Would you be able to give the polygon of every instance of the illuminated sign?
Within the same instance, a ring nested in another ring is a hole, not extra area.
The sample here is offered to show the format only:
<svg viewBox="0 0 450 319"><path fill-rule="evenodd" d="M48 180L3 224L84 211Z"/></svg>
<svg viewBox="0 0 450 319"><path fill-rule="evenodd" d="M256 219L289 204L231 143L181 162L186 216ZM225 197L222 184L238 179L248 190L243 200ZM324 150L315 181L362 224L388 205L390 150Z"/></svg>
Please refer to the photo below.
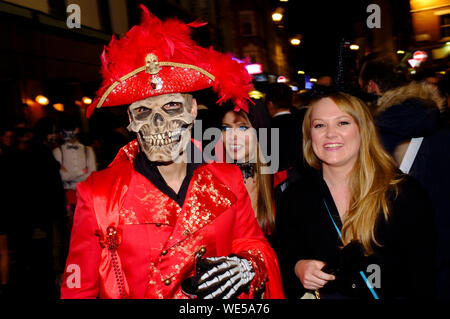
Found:
<svg viewBox="0 0 450 319"><path fill-rule="evenodd" d="M408 62L411 66L413 68L419 67L421 63L427 60L428 56L426 52L424 51L415 51L413 54L413 59L409 59Z"/></svg>
<svg viewBox="0 0 450 319"><path fill-rule="evenodd" d="M245 66L249 74L253 75L254 74L259 74L263 72L262 69L262 65L258 63L253 63L255 64L249 64Z"/></svg>
<svg viewBox="0 0 450 319"><path fill-rule="evenodd" d="M412 68L415 68L420 65L420 61L418 61L414 59L408 59L408 63L410 64Z"/></svg>
<svg viewBox="0 0 450 319"><path fill-rule="evenodd" d="M277 82L280 83L285 83L287 82L287 78L284 76L280 76L277 78Z"/></svg>
<svg viewBox="0 0 450 319"><path fill-rule="evenodd" d="M424 51L415 51L413 54L413 59L417 61L424 62L428 57L427 53Z"/></svg>

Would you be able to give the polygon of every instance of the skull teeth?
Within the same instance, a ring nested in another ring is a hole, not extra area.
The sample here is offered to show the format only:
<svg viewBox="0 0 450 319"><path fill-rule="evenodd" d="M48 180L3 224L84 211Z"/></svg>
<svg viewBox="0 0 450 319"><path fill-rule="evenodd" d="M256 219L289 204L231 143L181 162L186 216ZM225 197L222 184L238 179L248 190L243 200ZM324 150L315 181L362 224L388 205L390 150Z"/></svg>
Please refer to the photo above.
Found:
<svg viewBox="0 0 450 319"><path fill-rule="evenodd" d="M181 137L181 130L175 130L177 131L148 135L142 135L141 133L141 136L149 145L154 146L161 146L170 144L179 141Z"/></svg>

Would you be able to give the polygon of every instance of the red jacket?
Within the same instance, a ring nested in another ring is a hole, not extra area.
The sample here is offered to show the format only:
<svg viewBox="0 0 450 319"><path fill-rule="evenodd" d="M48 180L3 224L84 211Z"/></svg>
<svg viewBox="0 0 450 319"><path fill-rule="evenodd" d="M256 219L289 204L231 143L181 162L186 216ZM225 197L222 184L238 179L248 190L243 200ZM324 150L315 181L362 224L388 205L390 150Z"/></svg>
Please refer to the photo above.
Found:
<svg viewBox="0 0 450 319"><path fill-rule="evenodd" d="M238 167L234 165L213 163L201 166L194 171L183 206L179 207L177 203L159 190L147 179L133 169L134 158L139 150L137 142L133 141L121 150L111 165L105 170L93 173L88 179L77 186L78 198L64 280L61 292L61 298L188 298L181 291L181 281L193 274L195 263L195 253L201 249L206 249L205 257L237 254L250 260L256 273L248 295L241 294L241 298L252 298L255 292L265 288L264 298L284 298L276 255L266 240L258 225Z"/></svg>

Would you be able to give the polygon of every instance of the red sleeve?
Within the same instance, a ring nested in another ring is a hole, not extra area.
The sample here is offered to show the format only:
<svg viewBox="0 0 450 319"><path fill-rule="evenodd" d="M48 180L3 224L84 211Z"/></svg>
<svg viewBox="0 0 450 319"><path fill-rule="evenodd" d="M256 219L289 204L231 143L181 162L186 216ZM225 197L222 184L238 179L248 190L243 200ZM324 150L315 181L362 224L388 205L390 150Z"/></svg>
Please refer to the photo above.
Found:
<svg viewBox="0 0 450 319"><path fill-rule="evenodd" d="M248 296L241 297L253 298L261 289L265 289L264 294L264 298L282 299L285 298L282 287L277 257L275 253L263 234L256 219L252 208L250 199L241 177L239 178L237 184L236 218L233 233L232 253L248 259L251 263L255 272L255 276L250 286L250 291Z"/></svg>
<svg viewBox="0 0 450 319"><path fill-rule="evenodd" d="M86 183L79 183L77 186L77 204L75 212L71 236L69 252L66 264L63 283L61 289L61 298L68 299L95 298L99 296L99 268L101 253L101 249L98 238L95 234L98 227L93 208L89 189Z"/></svg>

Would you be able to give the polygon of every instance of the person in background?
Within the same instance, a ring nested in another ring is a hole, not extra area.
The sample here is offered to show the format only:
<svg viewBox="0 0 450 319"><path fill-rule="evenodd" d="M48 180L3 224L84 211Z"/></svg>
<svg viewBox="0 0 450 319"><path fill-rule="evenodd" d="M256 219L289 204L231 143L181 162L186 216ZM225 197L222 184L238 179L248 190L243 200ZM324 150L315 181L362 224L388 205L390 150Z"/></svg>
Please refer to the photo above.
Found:
<svg viewBox="0 0 450 319"><path fill-rule="evenodd" d="M433 203L435 214L436 240L436 257L435 266L437 271L436 282L437 298L450 299L450 252L448 248L450 244L450 170L448 164L450 160L450 129L442 118L445 102L439 94L437 87L424 82L407 82L403 73L393 64L377 60L369 61L364 65L361 75L361 82L368 92L372 92L378 95L377 105L374 110L374 118L378 133L385 149L396 161L400 169L414 177L424 186Z"/></svg>
<svg viewBox="0 0 450 319"><path fill-rule="evenodd" d="M236 112L232 106L224 108L222 112L222 136L227 158L227 162L235 163L241 170L245 186L249 194L251 201L253 210L260 226L267 237L274 229L274 221L273 194L271 175L267 172L263 172L266 163L258 141L257 132L257 127L253 126L250 117L252 113L248 114L241 110Z"/></svg>
<svg viewBox="0 0 450 319"><path fill-rule="evenodd" d="M440 78L437 72L436 71L436 67L432 67L431 65L421 64L419 69L416 72L412 78L415 82L422 82L428 84L434 88L438 88L438 83Z"/></svg>
<svg viewBox="0 0 450 319"><path fill-rule="evenodd" d="M441 95L444 99L443 107L441 110L441 120L442 126L446 127L450 127L450 70L448 70L444 76L439 80L438 84L438 88Z"/></svg>
<svg viewBox="0 0 450 319"><path fill-rule="evenodd" d="M8 293L13 297L23 296L25 286L26 293L39 298L56 298L59 294L56 283L58 275L62 273L65 259L64 250L64 239L55 234L59 231L64 231L65 206L64 195L59 174L59 164L53 157L52 153L43 143L40 137L45 136L38 130L32 130L26 127L21 127L14 130L17 137L17 148L5 158L1 167L0 200L3 206L0 212L0 220L5 223L8 246L10 253L10 262L8 284Z"/></svg>
<svg viewBox="0 0 450 319"><path fill-rule="evenodd" d="M317 98L306 113L303 125L303 151L305 160L311 168L305 171L299 180L286 190L282 198L280 217L276 226L281 239L280 267L288 298L300 298L308 292L315 293L305 295L325 299L343 299L352 298L363 299L380 298L384 299L432 297L434 290L434 243L432 207L428 197L419 183L414 179L398 171L394 161L383 149L378 139L372 119L367 107L358 99L344 93L333 93Z"/></svg>
<svg viewBox="0 0 450 319"><path fill-rule="evenodd" d="M80 129L70 121L66 120L63 124L62 131L63 144L60 146L53 149L53 155L60 165L60 173L66 195L67 207L67 212L69 220L69 225L73 215L74 210L76 203L76 185L80 182L84 181L93 171L96 171L96 158L92 147L84 145L79 141L78 136Z"/></svg>
<svg viewBox="0 0 450 319"><path fill-rule="evenodd" d="M290 168L302 165L301 136L301 126L302 116L298 117L294 116L292 112L292 89L285 83L272 83L267 87L265 98L266 107L271 117L271 128L277 128L279 131L279 172L284 171ZM300 110L304 113L306 109ZM273 129L271 134L274 134Z"/></svg>

